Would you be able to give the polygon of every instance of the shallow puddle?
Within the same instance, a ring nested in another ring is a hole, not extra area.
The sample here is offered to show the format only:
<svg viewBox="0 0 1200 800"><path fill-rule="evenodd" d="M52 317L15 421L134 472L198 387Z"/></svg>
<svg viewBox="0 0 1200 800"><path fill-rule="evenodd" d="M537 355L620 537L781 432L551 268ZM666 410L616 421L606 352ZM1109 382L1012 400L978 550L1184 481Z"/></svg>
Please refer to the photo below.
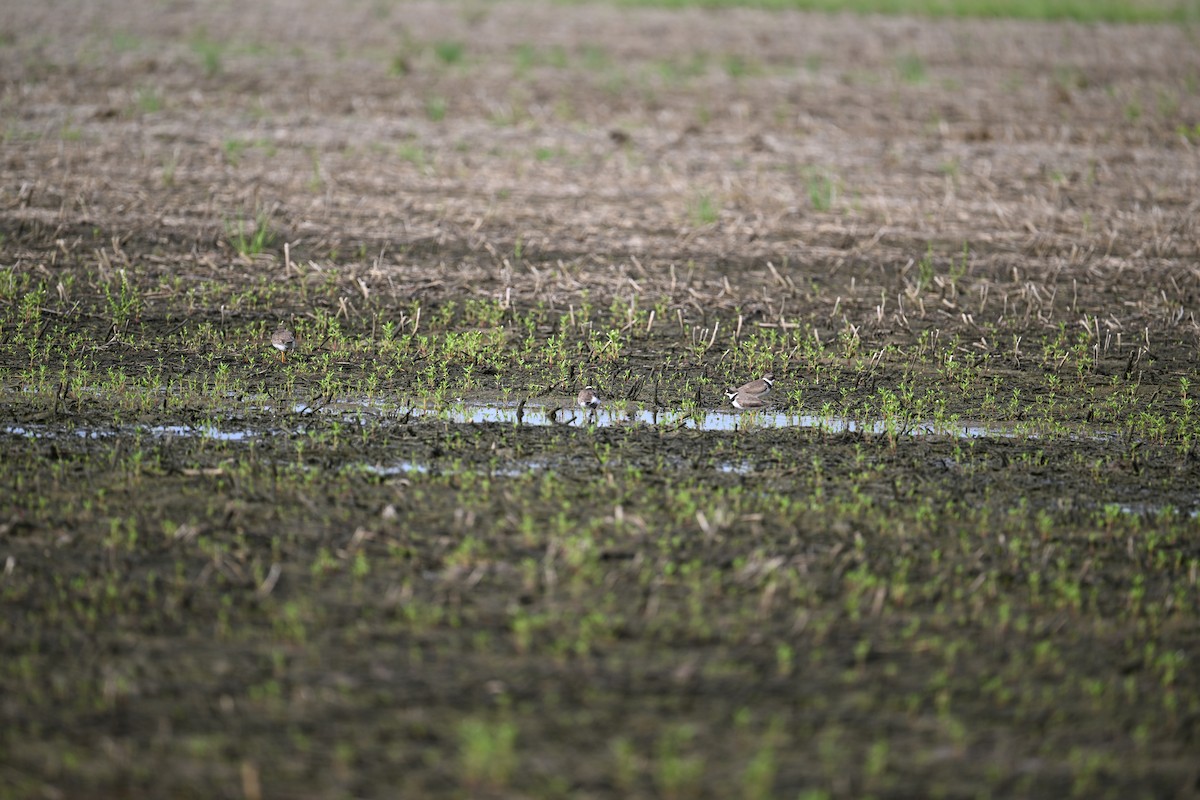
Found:
<svg viewBox="0 0 1200 800"><path fill-rule="evenodd" d="M590 412L573 407L522 404L515 402L482 403L459 402L440 408L386 404L377 400L367 398L343 400L317 406L301 402L290 405L286 410L295 415L340 414L350 418L367 412L380 424L405 424L418 419L460 424L500 424L537 426L608 427L645 426L707 431L725 431L790 428L811 429L833 434L862 432L873 435L917 436L936 435L967 439L995 438L1006 439L1039 439L1047 436L1027 426L982 425L957 421L952 423L920 422L880 419L857 420L836 416L801 414L767 410L747 412L719 409L688 411L655 410L634 407L600 409ZM11 425L0 428L3 433L33 438L75 437L97 439L142 433L155 437L191 437L225 441L243 441L288 430L287 425L261 429L245 428L235 429L207 423L200 425L130 425L104 428L62 427L51 425ZM1076 429L1062 434L1070 440L1112 441L1120 437L1113 431ZM249 411L278 412L278 406L260 405L249 407ZM242 414L248 408L236 408L229 411Z"/></svg>
<svg viewBox="0 0 1200 800"><path fill-rule="evenodd" d="M175 425L152 426L144 430L157 437L199 437L222 441L245 441L261 434L251 430L224 430L212 425L193 426Z"/></svg>
<svg viewBox="0 0 1200 800"><path fill-rule="evenodd" d="M705 431L725 431L790 428L813 429L833 434L862 432L874 435L894 434L900 436L940 435L956 438L1038 439L1047 436L1026 425L985 425L969 422L938 423L933 421L907 421L883 419L858 420L832 415L801 414L767 410L743 412L721 409L703 409L695 411L654 410L635 407L598 409L592 413L572 406L529 405L516 402L481 403L457 402L441 409L416 406L386 406L376 400L346 401L315 407L300 403L291 407L295 413L344 413L367 408L405 418L431 418L450 423L491 423L538 426L561 425L580 427L658 426ZM1063 433L1064 438L1106 441L1120 438L1114 431L1074 429Z"/></svg>
<svg viewBox="0 0 1200 800"><path fill-rule="evenodd" d="M30 425L8 425L0 428L0 432L15 436L38 439L50 439L73 437L95 440L142 434L147 434L155 438L205 438L220 441L244 441L262 435L265 431L243 430L225 430L212 425L191 426L183 425L160 425L152 426L130 425L101 428L55 426L30 424Z"/></svg>

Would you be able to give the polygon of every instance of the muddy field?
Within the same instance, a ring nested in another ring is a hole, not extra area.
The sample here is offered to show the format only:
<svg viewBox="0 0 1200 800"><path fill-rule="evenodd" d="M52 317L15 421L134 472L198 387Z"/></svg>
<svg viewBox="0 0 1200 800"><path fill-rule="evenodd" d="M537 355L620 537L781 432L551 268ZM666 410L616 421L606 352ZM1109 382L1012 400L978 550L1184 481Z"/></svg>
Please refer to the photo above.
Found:
<svg viewBox="0 0 1200 800"><path fill-rule="evenodd" d="M52 1L0 7L0 798L135 797L1196 797L1200 781L1200 32L1193 28L642 9L522 2L324 4L301 0L246 4ZM771 370L777 383L763 412L736 413L722 391ZM585 383L606 398L595 416L573 406ZM285 361L268 340L282 324L299 338Z"/></svg>

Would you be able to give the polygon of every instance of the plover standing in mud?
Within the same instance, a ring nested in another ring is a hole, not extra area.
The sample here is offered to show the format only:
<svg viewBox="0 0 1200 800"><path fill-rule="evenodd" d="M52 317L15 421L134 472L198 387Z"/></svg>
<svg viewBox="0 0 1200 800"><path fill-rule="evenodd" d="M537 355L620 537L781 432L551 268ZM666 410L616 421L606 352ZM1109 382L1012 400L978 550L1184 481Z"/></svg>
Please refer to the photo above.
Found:
<svg viewBox="0 0 1200 800"><path fill-rule="evenodd" d="M286 362L287 355L295 346L295 337L292 331L284 327L280 327L271 335L271 343L274 348L280 351L281 355L281 362Z"/></svg>

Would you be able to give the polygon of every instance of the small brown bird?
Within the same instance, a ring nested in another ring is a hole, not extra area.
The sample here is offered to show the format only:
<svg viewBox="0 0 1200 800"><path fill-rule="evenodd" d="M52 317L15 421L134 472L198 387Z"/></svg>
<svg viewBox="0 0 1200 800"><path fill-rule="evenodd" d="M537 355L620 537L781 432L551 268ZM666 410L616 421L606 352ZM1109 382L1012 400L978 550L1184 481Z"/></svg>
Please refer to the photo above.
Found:
<svg viewBox="0 0 1200 800"><path fill-rule="evenodd" d="M774 381L773 373L768 371L764 374L762 378L749 382L737 388L738 393L744 393L759 396L764 396L770 393L772 389Z"/></svg>
<svg viewBox="0 0 1200 800"><path fill-rule="evenodd" d="M292 331L283 327L281 327L272 334L271 343L274 348L280 351L281 355L281 362L286 363L287 353L295 348L295 337Z"/></svg>
<svg viewBox="0 0 1200 800"><path fill-rule="evenodd" d="M725 394L735 408L742 410L748 410L766 407L768 403L761 394L755 394L744 391L744 389L735 389L731 388L726 390Z"/></svg>
<svg viewBox="0 0 1200 800"><path fill-rule="evenodd" d="M601 399L593 387L589 385L580 391L577 397L577 403L580 407L594 412L601 404Z"/></svg>

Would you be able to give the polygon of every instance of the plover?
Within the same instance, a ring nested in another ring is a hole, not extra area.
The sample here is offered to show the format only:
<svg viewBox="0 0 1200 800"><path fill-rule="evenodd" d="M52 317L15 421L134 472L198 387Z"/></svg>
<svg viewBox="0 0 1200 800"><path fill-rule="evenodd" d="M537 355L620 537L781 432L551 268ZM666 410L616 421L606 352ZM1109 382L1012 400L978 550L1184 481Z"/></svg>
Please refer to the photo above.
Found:
<svg viewBox="0 0 1200 800"><path fill-rule="evenodd" d="M725 394L735 408L742 410L756 409L766 407L768 403L761 394L755 394L744 391L744 389L735 389L731 388L726 390Z"/></svg>
<svg viewBox="0 0 1200 800"><path fill-rule="evenodd" d="M280 327L271 335L271 343L274 348L280 351L281 355L281 362L286 362L287 353L295 348L295 337L292 331L284 327Z"/></svg>
<svg viewBox="0 0 1200 800"><path fill-rule="evenodd" d="M769 394L772 389L774 381L773 373L768 371L764 374L762 378L749 382L737 388L736 392L744 393L761 397Z"/></svg>
<svg viewBox="0 0 1200 800"><path fill-rule="evenodd" d="M579 407L586 409L590 411L594 411L601 405L601 399L593 387L589 385L580 391L577 397L577 403Z"/></svg>

